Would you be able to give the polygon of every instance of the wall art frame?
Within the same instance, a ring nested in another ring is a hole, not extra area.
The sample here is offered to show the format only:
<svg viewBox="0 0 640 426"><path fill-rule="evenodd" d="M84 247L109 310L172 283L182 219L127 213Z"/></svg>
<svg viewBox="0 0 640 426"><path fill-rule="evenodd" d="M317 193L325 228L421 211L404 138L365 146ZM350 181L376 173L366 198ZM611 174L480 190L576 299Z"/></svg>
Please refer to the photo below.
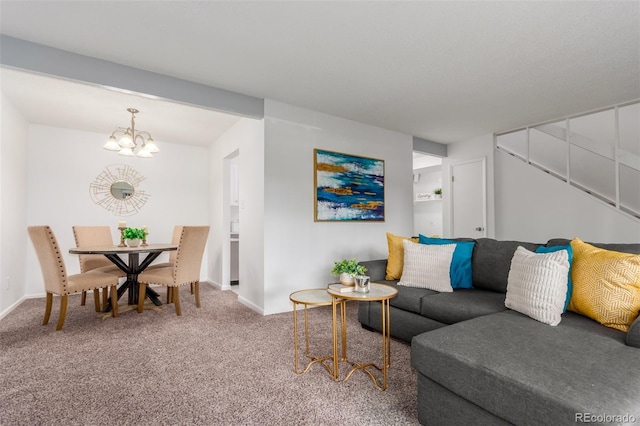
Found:
<svg viewBox="0 0 640 426"><path fill-rule="evenodd" d="M374 221L383 222L385 218L385 164L384 160L319 149L314 149L314 222L331 222Z"/></svg>

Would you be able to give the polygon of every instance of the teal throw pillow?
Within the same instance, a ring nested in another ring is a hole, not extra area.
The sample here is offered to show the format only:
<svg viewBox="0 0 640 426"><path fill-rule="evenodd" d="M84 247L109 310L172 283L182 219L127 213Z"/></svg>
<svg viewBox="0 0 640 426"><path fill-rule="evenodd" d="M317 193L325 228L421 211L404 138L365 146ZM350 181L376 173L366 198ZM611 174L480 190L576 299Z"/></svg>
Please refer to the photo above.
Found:
<svg viewBox="0 0 640 426"><path fill-rule="evenodd" d="M432 238L419 234L419 244L435 245L456 244L450 268L450 277L452 289L468 289L473 288L472 281L471 259L475 242L473 241L458 241L449 239L435 238Z"/></svg>
<svg viewBox="0 0 640 426"><path fill-rule="evenodd" d="M570 301L572 293L572 289L571 270L572 265L573 251L571 245L561 245L559 246L540 246L536 249L535 253L548 253L555 252L561 250L567 250L568 254L569 265L570 265L569 269L567 287L567 292L563 312L565 312Z"/></svg>

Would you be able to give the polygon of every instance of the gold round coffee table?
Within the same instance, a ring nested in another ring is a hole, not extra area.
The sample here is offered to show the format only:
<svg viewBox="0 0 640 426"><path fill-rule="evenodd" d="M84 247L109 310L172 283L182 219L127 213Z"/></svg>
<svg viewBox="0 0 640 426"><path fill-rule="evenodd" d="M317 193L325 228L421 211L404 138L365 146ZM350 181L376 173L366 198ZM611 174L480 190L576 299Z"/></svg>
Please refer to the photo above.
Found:
<svg viewBox="0 0 640 426"><path fill-rule="evenodd" d="M376 283L370 283L370 292L364 293L360 293L355 291L349 292L340 292L327 289L327 293L331 296L333 309L332 317L333 327L333 372L334 380L339 381L339 362L343 361L349 363L353 368L348 372L343 381L348 380L355 371L361 370L367 373L371 378L377 388L384 391L387 387L387 370L390 366L390 343L391 339L390 332L390 299L396 296L398 292L396 288L388 285ZM353 300L372 302L370 301L380 301L382 304L382 366L380 367L372 362L360 363L347 360L346 317L346 301ZM338 360L338 334L337 305L341 305L342 357ZM377 379L369 367L373 367L382 373L382 383Z"/></svg>

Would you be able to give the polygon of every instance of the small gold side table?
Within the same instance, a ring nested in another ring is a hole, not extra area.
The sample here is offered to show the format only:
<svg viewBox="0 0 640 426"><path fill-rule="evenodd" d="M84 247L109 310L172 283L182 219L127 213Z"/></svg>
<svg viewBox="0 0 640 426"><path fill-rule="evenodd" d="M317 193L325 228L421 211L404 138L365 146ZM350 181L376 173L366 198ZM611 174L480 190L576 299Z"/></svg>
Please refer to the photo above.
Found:
<svg viewBox="0 0 640 426"><path fill-rule="evenodd" d="M303 374L307 372L314 363L321 363L330 375L334 376L333 367L326 362L335 360L333 355L317 357L311 355L309 347L308 306L324 306L333 305L334 311L337 305L341 305L341 310L344 311L344 305L345 301L338 300L334 302L333 298L328 294L325 288L319 289L308 289L296 291L290 295L290 299L293 303L293 319L294 325L293 329L294 335L294 371L298 374ZM299 370L298 336L297 323L298 325L297 314L297 305L300 304L304 306L304 323L305 345L305 356L309 361L303 370ZM344 330L344 321L341 325Z"/></svg>
<svg viewBox="0 0 640 426"><path fill-rule="evenodd" d="M394 287L388 285L376 283L371 283L369 293L349 292L343 293L327 289L327 293L331 295L333 308L332 316L333 326L333 359L334 369L333 374L335 382L339 380L339 362L347 362L353 367L341 381L347 381L355 371L361 370L367 373L371 378L377 389L384 391L387 387L387 370L390 366L390 343L391 339L390 330L390 299L396 296L398 292ZM380 301L382 304L382 334L382 365L381 367L372 362L367 362L361 363L349 361L347 355L346 322L344 322L346 317L346 300L373 301ZM339 303L341 305L342 353L342 357L338 360L338 329L337 325L338 321L336 308ZM382 373L382 384L368 368L373 367Z"/></svg>

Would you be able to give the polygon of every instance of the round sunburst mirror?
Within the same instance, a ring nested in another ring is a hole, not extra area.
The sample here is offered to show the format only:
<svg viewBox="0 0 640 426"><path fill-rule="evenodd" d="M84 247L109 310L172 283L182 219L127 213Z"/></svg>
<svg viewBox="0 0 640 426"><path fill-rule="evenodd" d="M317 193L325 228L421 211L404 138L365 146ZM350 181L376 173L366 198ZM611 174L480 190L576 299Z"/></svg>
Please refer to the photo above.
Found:
<svg viewBox="0 0 640 426"><path fill-rule="evenodd" d="M129 166L121 164L115 164L106 167L94 180L90 185L90 194L93 201L107 210L112 212L117 216L129 216L135 214L142 208L149 198L149 194L140 187L140 183L147 179Z"/></svg>

